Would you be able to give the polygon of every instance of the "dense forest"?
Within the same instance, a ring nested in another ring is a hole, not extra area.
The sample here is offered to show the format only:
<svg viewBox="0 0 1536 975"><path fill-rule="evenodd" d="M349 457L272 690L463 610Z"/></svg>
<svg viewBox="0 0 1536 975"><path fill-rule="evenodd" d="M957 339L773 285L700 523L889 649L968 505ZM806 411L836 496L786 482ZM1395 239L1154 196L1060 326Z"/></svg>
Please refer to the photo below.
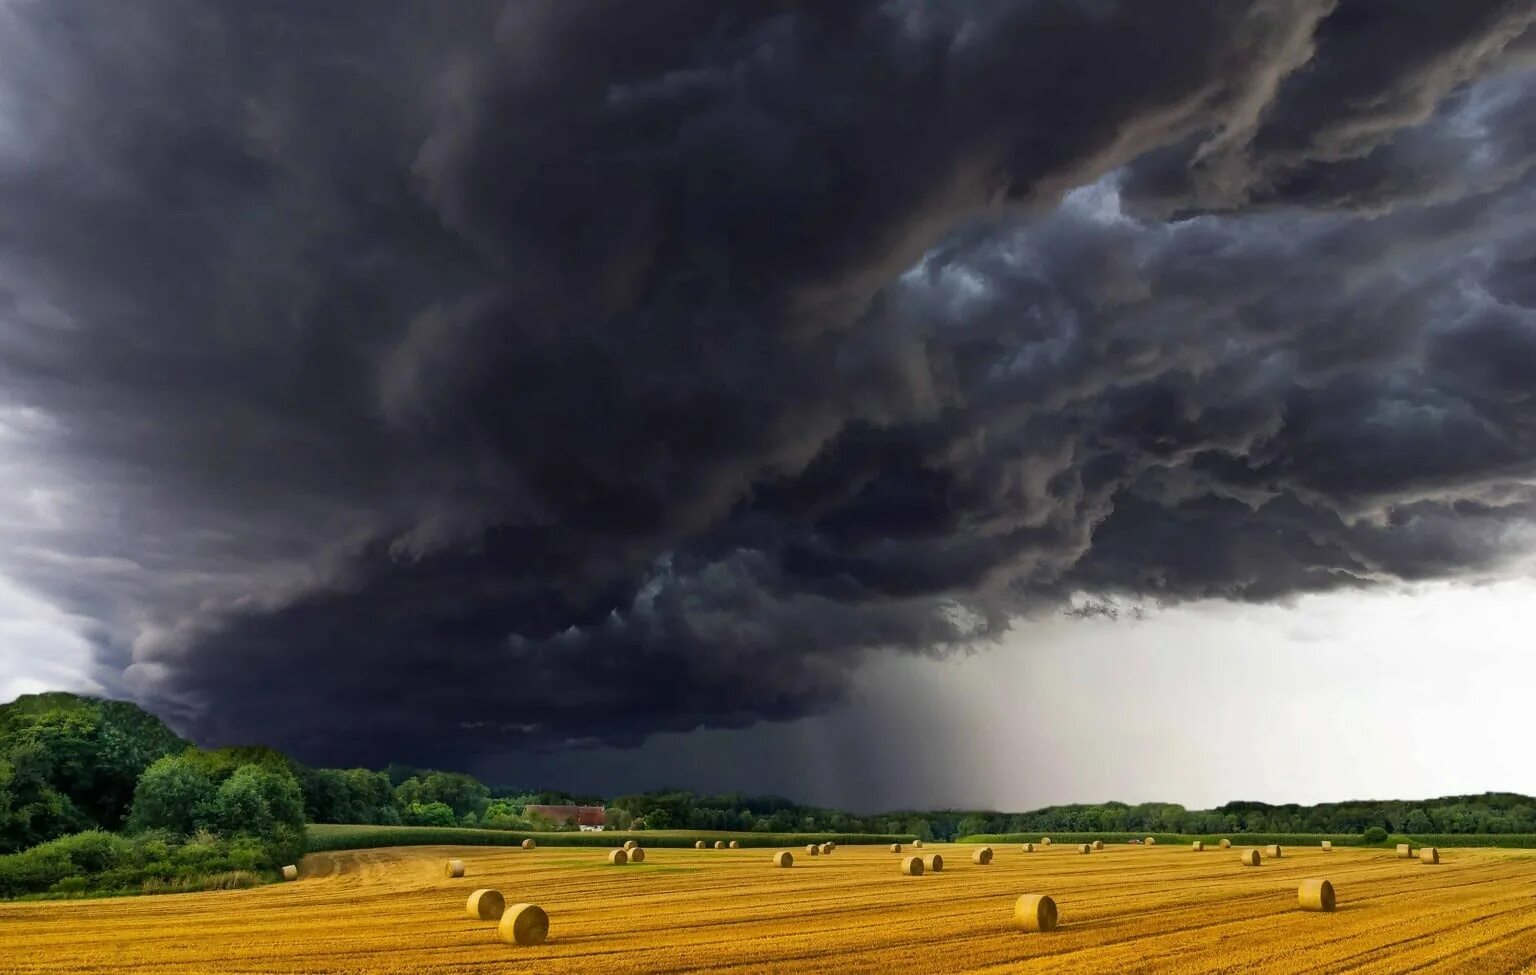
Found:
<svg viewBox="0 0 1536 975"><path fill-rule="evenodd" d="M1235 802L1201 812L1166 803L1067 805L1026 812L916 811L862 815L801 805L779 797L709 796L673 790L604 798L488 785L465 773L392 765L383 770L310 768L272 749L253 747L203 750L179 738L158 718L129 703L56 693L25 696L0 707L0 895L178 890L257 884L303 854L306 823L461 826L527 831L577 828L529 814L529 804L603 804L611 829L909 834L942 841L972 834L1134 832L1195 834L1286 833L1498 834L1536 833L1536 798L1500 793L1411 801L1357 801L1309 806Z"/></svg>

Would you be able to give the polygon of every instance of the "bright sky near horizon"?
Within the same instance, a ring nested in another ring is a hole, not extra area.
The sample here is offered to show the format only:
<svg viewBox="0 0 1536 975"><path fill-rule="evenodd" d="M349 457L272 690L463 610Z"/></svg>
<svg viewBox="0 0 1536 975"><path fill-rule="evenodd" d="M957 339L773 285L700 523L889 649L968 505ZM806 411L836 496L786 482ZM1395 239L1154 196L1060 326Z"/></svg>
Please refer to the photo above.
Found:
<svg viewBox="0 0 1536 975"><path fill-rule="evenodd" d="M1523 754L1536 735L1536 712L1526 700L1536 678L1530 635L1536 632L1536 581L1518 580L1481 585L1431 584L1398 591L1307 596L1289 605L1206 603L1146 611L1143 617L1025 620L997 648L946 660L880 656L862 668L855 701L826 715L744 730L661 734L637 749L598 749L480 764L481 774L574 789L640 790L665 785L717 791L768 791L858 811L944 807L1022 810L1066 802L1169 801L1195 810L1234 800L1312 803L1358 798L1417 798L1488 791L1536 792L1536 770Z"/></svg>

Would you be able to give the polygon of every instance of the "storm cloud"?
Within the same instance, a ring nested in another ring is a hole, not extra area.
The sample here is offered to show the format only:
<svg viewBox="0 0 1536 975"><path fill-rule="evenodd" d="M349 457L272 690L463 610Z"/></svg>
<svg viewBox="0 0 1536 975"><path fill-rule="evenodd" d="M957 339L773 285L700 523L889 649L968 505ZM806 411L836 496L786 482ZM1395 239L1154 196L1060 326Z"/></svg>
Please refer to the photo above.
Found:
<svg viewBox="0 0 1536 975"><path fill-rule="evenodd" d="M196 3L162 0L123 10L67 1L0 5L0 575L67 614L94 646L98 682L165 708L203 741L265 741L317 762L373 762L641 739L649 733L797 718L844 701L858 664L872 653L946 654L989 644L1020 615L1055 611L1074 598L1282 600L1300 593L1506 573L1536 544L1536 10L1522 2L1408 0L835 2Z"/></svg>

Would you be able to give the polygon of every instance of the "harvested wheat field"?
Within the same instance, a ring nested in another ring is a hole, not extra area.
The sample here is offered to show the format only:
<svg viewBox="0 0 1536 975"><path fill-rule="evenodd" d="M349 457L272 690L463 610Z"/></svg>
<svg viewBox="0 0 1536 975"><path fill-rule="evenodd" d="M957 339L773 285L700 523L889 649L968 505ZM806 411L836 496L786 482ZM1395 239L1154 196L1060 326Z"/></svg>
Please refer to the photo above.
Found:
<svg viewBox="0 0 1536 975"><path fill-rule="evenodd" d="M1450 850L1433 867L1383 851L1301 849L1255 869L1243 869L1234 850L1198 857L1181 847L1111 849L1085 858L1069 845L1000 852L986 868L971 863L972 847L929 845L953 865L942 872L905 877L887 846L844 846L833 857L796 858L791 869L775 869L771 850L652 850L646 862L614 871L602 849L421 847L319 854L305 858L300 881L248 890L118 899L0 904L0 971L11 973L465 973L816 972L1140 972L1536 972L1536 851ZM465 901L476 888L496 888L508 903L534 903L549 912L549 940L535 948L498 942L496 922L467 919ZM1058 929L1032 934L1016 927L1015 906L1022 894L1047 894L1060 912ZM1337 911L1323 914L1298 910L1298 885L1310 877L1327 877L1337 892ZM467 877L446 878L442 864L450 857L466 861Z"/></svg>

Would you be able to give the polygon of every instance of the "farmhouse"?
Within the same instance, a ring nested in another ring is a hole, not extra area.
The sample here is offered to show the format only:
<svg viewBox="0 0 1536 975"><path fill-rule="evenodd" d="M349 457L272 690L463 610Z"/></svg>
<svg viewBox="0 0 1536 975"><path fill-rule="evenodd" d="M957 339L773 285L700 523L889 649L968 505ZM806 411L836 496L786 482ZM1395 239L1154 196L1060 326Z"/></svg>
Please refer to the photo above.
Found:
<svg viewBox="0 0 1536 975"><path fill-rule="evenodd" d="M552 805L528 804L525 809L525 814L529 816L540 816L558 825L563 825L573 822L583 831L602 831L605 825L605 809L600 806Z"/></svg>

